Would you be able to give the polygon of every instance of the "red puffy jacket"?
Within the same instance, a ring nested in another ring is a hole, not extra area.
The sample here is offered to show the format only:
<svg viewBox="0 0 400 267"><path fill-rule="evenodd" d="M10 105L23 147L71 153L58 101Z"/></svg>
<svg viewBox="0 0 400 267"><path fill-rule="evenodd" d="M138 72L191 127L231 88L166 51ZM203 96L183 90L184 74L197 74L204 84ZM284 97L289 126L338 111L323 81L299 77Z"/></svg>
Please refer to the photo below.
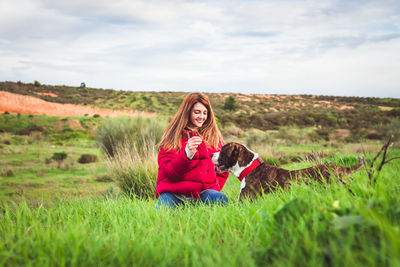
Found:
<svg viewBox="0 0 400 267"><path fill-rule="evenodd" d="M216 174L214 170L214 165L211 160L211 154L220 150L223 144L221 143L217 149L207 147L203 141L197 148L197 151L192 159L188 159L185 153L185 149L188 139L188 134L191 136L198 136L194 132L184 130L181 144L182 144L180 152L174 149L168 151L161 149L158 156L158 175L156 193L157 198L161 193L166 192L181 194L197 199L202 191L208 189L212 189L220 191L226 182L229 173L222 173Z"/></svg>

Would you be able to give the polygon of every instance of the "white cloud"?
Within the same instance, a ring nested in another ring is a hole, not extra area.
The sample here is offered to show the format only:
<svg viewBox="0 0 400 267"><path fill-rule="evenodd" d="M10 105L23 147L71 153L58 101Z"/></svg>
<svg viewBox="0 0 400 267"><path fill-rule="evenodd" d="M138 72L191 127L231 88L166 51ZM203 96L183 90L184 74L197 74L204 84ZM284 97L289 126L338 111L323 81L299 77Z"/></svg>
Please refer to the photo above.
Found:
<svg viewBox="0 0 400 267"><path fill-rule="evenodd" d="M400 4L394 1L242 1L97 1L3 0L0 6L0 80L20 80L28 82L39 79L42 83L79 85L82 81L93 87L140 90L229 91L252 93L273 93L378 96L400 97L398 72L400 71L398 52L400 45Z"/></svg>

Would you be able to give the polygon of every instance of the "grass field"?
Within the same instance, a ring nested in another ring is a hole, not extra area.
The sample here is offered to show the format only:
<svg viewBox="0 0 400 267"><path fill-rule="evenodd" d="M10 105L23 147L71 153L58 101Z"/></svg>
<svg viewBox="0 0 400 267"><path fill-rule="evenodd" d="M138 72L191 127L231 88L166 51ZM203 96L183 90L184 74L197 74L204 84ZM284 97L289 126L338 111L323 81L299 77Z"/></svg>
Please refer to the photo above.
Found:
<svg viewBox="0 0 400 267"><path fill-rule="evenodd" d="M37 266L108 266L112 265L211 266L400 266L400 161L394 161L384 166L374 185L370 184L366 172L361 170L354 174L350 188L352 193L342 185L293 185L290 190L273 193L251 202L237 202L239 181L231 175L223 191L231 201L227 207L209 207L202 205L189 205L177 210L155 210L156 199L140 200L119 194L116 185L108 179L103 157L93 140L81 139L71 140L60 146L46 140L29 141L27 137L3 135L1 140L10 139L10 145L3 144L0 155L2 176L0 182L0 266L28 265ZM350 164L360 153L360 145L350 144L338 148L324 147L325 154L330 157L325 160ZM300 155L312 150L322 150L320 144L271 146L262 153L266 155ZM80 154L88 152L99 156L99 162L82 165L76 162ZM48 161L54 152L66 151L68 158L60 164ZM366 156L371 159L380 146L376 143L368 143L363 146L370 153ZM313 163L304 161L283 165L290 169L305 167ZM400 156L400 149L390 149L390 157Z"/></svg>
<svg viewBox="0 0 400 267"><path fill-rule="evenodd" d="M0 201L14 201L19 202L24 199L29 202L51 202L57 197L91 196L101 194L114 189L118 191L116 187L107 174L107 170L105 166L103 156L100 151L95 145L93 140L81 139L74 139L62 145L58 145L45 139L32 141L26 136L16 136L2 134L0 139L10 141L10 145L2 145L0 152ZM86 164L81 164L77 162L78 158L85 153L97 155L100 160L97 162ZM67 157L64 161L60 162L51 159L54 153L61 153L63 152L67 153Z"/></svg>

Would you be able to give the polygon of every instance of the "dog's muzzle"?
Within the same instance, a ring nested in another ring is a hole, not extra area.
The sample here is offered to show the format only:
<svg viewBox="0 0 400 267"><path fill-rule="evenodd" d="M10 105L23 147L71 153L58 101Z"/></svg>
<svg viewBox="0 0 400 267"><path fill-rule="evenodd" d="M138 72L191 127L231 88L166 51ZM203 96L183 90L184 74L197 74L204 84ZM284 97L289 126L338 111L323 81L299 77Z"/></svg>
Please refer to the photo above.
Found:
<svg viewBox="0 0 400 267"><path fill-rule="evenodd" d="M212 153L211 155L211 159L215 166L215 172L218 173L226 172L225 167L224 165L220 165L218 164L219 152L215 152L217 153Z"/></svg>
<svg viewBox="0 0 400 267"><path fill-rule="evenodd" d="M218 173L222 173L228 171L226 170L224 165L220 165L219 167L219 165L215 165L215 172Z"/></svg>

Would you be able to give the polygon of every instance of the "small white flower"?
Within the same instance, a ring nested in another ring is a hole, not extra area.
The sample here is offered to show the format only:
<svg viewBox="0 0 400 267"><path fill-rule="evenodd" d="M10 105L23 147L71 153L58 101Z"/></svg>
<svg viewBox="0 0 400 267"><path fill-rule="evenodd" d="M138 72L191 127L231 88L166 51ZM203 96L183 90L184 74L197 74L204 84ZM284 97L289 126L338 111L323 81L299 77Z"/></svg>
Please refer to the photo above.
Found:
<svg viewBox="0 0 400 267"><path fill-rule="evenodd" d="M337 209L339 208L339 201L337 200L333 202L333 207Z"/></svg>

